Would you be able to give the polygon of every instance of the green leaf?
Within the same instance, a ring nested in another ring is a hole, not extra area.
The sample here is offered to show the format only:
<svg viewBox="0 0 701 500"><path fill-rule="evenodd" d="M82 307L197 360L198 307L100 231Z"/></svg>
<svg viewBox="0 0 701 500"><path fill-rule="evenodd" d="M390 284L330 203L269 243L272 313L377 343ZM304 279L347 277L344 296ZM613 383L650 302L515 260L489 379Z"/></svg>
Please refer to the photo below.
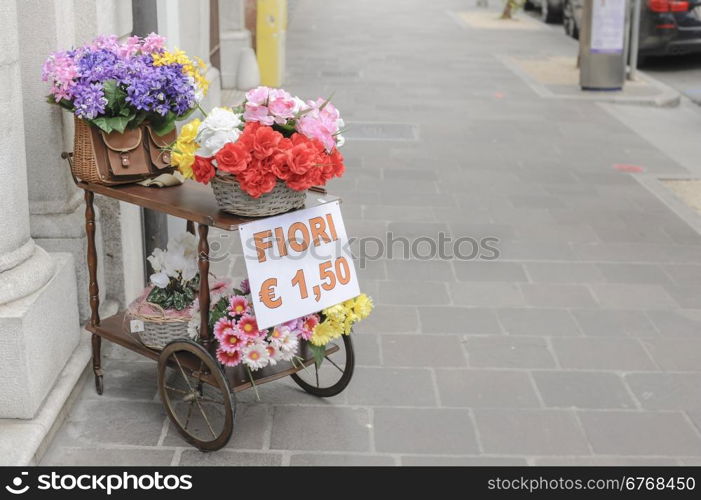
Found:
<svg viewBox="0 0 701 500"><path fill-rule="evenodd" d="M122 133L124 132L129 122L132 117L128 116L117 116L106 119L110 124L111 128L115 131Z"/></svg>
<svg viewBox="0 0 701 500"><path fill-rule="evenodd" d="M107 133L111 133L113 131L112 124L109 120L111 120L107 117L103 116L101 117L95 118L91 120L88 120L88 122L94 125L102 130Z"/></svg>
<svg viewBox="0 0 701 500"><path fill-rule="evenodd" d="M165 135L175 129L175 118L171 111L167 116L161 120L151 121L151 125L152 129L156 135L161 136Z"/></svg>
<svg viewBox="0 0 701 500"><path fill-rule="evenodd" d="M315 363L317 368L321 367L323 361L325 357L326 351L326 346L317 346L308 342L308 347L312 353Z"/></svg>

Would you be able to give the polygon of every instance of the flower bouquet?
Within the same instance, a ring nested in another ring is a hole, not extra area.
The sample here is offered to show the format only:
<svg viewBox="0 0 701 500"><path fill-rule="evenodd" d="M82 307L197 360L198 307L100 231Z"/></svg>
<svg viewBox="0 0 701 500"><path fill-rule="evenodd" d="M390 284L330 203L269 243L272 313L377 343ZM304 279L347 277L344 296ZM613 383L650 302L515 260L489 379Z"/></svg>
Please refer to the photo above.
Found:
<svg viewBox="0 0 701 500"><path fill-rule="evenodd" d="M160 169L170 166L170 153L167 149L175 139L175 121L185 119L196 109L207 90L209 84L203 75L205 65L200 59L192 60L182 51L169 52L164 47L164 38L153 33L144 38L133 36L120 44L116 36L100 36L90 44L72 50L56 52L47 59L42 68L42 79L52 84L48 101L74 113L76 120L75 146L73 162L75 175L85 181L106 184L139 180L160 173Z"/></svg>
<svg viewBox="0 0 701 500"><path fill-rule="evenodd" d="M188 328L196 303L197 293L199 289L199 275L197 265L197 244L194 234L185 233L170 240L166 251L156 248L148 259L154 272L149 279L149 285L141 295L130 306L126 316L131 322L131 330L143 344L152 349L161 349L171 341L180 338L191 338Z"/></svg>
<svg viewBox="0 0 701 500"><path fill-rule="evenodd" d="M209 327L216 340L216 358L225 367L242 367L246 370L251 381L253 381L253 372L283 362L288 362L293 366L302 368L304 360L300 353L310 351L317 366L321 365L324 359L328 343L344 335L349 335L354 324L368 316L373 308L372 300L365 294L315 313L266 329L259 329L252 305L248 280L243 280L238 288L229 294L220 294L219 298L211 300L213 304L209 319ZM198 336L199 314L193 314L190 326L190 333L193 338Z"/></svg>
<svg viewBox="0 0 701 500"><path fill-rule="evenodd" d="M339 148L345 142L340 132L344 124L338 111L328 100L304 101L281 89L259 87L246 93L245 101L237 108L214 108L203 121L195 120L184 126L173 148L173 162L184 176L206 184L210 181L221 210L231 213L246 216L269 216L303 206L306 190L313 186L323 186L330 178L342 176L345 168Z"/></svg>

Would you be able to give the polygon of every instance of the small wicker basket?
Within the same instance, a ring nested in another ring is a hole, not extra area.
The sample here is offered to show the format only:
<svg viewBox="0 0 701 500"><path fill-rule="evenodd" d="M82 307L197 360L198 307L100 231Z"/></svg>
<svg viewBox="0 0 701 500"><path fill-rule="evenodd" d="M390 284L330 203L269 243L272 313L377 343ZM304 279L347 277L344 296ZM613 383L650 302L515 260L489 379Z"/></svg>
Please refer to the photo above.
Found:
<svg viewBox="0 0 701 500"><path fill-rule="evenodd" d="M99 184L103 182L98 173L98 169L91 138L91 132L90 125L82 119L75 117L74 148L71 166L71 170L74 177L88 183L94 183Z"/></svg>
<svg viewBox="0 0 701 500"><path fill-rule="evenodd" d="M164 310L159 305L143 301L134 307L130 308L126 317L129 321L134 320L140 320L143 324L143 331L132 333L138 340L147 347L152 349L161 350L169 343L174 340L191 338L188 334L188 325L191 318L185 316L173 317L169 317ZM153 311L143 311L144 304ZM154 310L159 312L154 313Z"/></svg>
<svg viewBox="0 0 701 500"><path fill-rule="evenodd" d="M304 206L306 195L306 191L296 191L290 188L282 181L278 181L273 190L257 198L253 198L243 190L233 176L218 174L211 181L215 197L221 210L232 214L250 217L257 217L270 216L290 211Z"/></svg>

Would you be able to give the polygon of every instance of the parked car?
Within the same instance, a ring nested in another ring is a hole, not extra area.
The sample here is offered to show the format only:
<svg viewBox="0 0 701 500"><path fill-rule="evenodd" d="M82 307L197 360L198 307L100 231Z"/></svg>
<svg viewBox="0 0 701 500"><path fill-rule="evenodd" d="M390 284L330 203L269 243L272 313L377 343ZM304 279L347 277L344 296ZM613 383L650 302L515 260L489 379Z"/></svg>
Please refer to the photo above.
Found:
<svg viewBox="0 0 701 500"><path fill-rule="evenodd" d="M641 14L638 63L641 63L646 56L654 56L693 53L701 53L701 0L641 0ZM563 24L566 33L574 38L578 38L583 16L583 0L564 0L563 9Z"/></svg>
<svg viewBox="0 0 701 500"><path fill-rule="evenodd" d="M579 32L582 21L583 7L583 0L563 0L562 16L565 33L575 39L579 39Z"/></svg>
<svg viewBox="0 0 701 500"><path fill-rule="evenodd" d="M524 7L525 10L540 10L541 14L541 19L546 23L554 23L558 22L562 19L563 7L563 0L526 0Z"/></svg>

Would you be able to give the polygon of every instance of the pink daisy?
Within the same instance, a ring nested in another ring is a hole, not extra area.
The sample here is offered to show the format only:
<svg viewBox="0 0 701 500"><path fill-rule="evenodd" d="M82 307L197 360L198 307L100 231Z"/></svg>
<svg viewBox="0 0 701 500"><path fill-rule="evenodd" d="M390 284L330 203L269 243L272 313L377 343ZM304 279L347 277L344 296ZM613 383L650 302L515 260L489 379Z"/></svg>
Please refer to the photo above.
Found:
<svg viewBox="0 0 701 500"><path fill-rule="evenodd" d="M244 335L249 338L253 338L257 337L260 333L258 327L255 317L249 314L244 314L238 321L237 325L240 332Z"/></svg>
<svg viewBox="0 0 701 500"><path fill-rule="evenodd" d="M284 336L289 335L290 331L290 329L286 326L277 326L279 327L275 327L270 335L269 339L273 342L280 341Z"/></svg>
<svg viewBox="0 0 701 500"><path fill-rule="evenodd" d="M300 337L301 337L305 340L309 340L313 334L314 329L319 323L319 316L315 314L312 314L307 316L303 319L301 331L299 333Z"/></svg>
<svg viewBox="0 0 701 500"><path fill-rule="evenodd" d="M275 365L280 357L280 351L274 346L270 344L268 344L266 348L267 352L268 352L269 362L270 365Z"/></svg>
<svg viewBox="0 0 701 500"><path fill-rule="evenodd" d="M226 329L222 334L220 338L218 338L220 344L220 348L228 352L232 352L240 350L244 347L245 343L243 336L238 330L230 329Z"/></svg>
<svg viewBox="0 0 701 500"><path fill-rule="evenodd" d="M246 278L241 281L240 285L240 289L244 295L250 293L250 287L249 280Z"/></svg>
<svg viewBox="0 0 701 500"><path fill-rule="evenodd" d="M231 297L228 311L231 316L242 316L250 311L250 305L248 301L244 296L235 295Z"/></svg>
<svg viewBox="0 0 701 500"><path fill-rule="evenodd" d="M225 366L235 366L239 364L242 360L242 355L241 351L235 351L231 352L224 350L221 347L217 349L216 354L218 361Z"/></svg>
<svg viewBox="0 0 701 500"><path fill-rule="evenodd" d="M270 356L266 347L262 342L254 342L243 349L243 361L250 369L255 370L265 367L268 364Z"/></svg>
<svg viewBox="0 0 701 500"><path fill-rule="evenodd" d="M225 317L221 317L215 324L213 329L215 337L221 342L225 335L234 333L235 326L232 320Z"/></svg>

